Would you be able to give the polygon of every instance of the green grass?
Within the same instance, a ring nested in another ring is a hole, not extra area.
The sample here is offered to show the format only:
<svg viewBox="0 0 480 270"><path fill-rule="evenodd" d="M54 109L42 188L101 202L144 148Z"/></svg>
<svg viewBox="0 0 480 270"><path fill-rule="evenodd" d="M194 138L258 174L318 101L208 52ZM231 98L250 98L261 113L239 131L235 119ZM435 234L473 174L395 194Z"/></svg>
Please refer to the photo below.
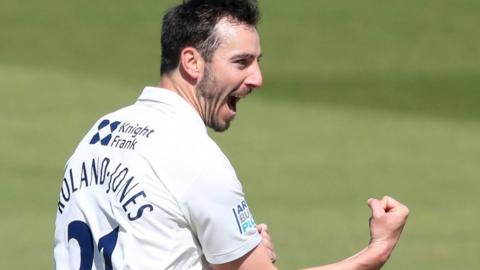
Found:
<svg viewBox="0 0 480 270"><path fill-rule="evenodd" d="M480 247L478 206L480 147L480 110L478 105L480 76L480 39L476 33L480 4L474 1L305 1L292 2L280 1L260 1L263 9L262 38L265 87L239 104L239 115L228 132L213 135L230 158L242 181L257 222L268 222L280 258L278 264L281 269L291 269L331 262L351 255L367 244L369 211L365 203L369 197L390 194L407 203L412 213L404 235L391 260L383 269L477 269L480 264L477 254ZM2 128L0 144L0 212L0 269L51 269L55 207L64 163L85 132L100 115L133 102L144 85L154 85L158 79L160 17L166 6L179 1L100 1L93 4L49 0L45 1L8 1L0 9L0 124Z"/></svg>
<svg viewBox="0 0 480 270"><path fill-rule="evenodd" d="M232 134L218 138L237 166L240 177L246 181L246 188L261 220L275 223L272 232L275 236L281 257L286 260L279 263L287 269L300 265L305 266L347 256L368 241L367 228L368 209L366 205L366 198L387 193L402 199L409 204L412 214L403 239L387 269L424 269L432 265L436 269L451 269L459 265L472 270L478 263L476 252L480 246L479 237L475 235L479 228L475 207L480 201L476 195L479 186L477 164L480 145L477 139L480 127L471 121L440 120L421 116L353 109L334 106L307 107L299 103L276 102L268 104L269 113L263 112L264 103L247 105L245 100L245 112L237 122Z"/></svg>

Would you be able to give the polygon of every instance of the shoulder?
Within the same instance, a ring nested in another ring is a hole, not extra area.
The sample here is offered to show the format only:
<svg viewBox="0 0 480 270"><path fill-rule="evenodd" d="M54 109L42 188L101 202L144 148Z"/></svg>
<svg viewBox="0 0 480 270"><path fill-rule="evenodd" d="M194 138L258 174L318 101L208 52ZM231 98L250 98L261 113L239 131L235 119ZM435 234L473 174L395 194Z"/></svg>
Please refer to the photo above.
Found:
<svg viewBox="0 0 480 270"><path fill-rule="evenodd" d="M193 130L186 130L182 128L176 131L171 131L166 134L160 134L152 141L151 148L147 151L145 156L150 160L158 172L163 175L165 179L170 179L175 182L175 186L183 186L182 191L185 191L199 185L206 187L210 186L229 185L233 185L239 188L239 183L237 179L235 171L229 160L215 142L204 132L200 132Z"/></svg>

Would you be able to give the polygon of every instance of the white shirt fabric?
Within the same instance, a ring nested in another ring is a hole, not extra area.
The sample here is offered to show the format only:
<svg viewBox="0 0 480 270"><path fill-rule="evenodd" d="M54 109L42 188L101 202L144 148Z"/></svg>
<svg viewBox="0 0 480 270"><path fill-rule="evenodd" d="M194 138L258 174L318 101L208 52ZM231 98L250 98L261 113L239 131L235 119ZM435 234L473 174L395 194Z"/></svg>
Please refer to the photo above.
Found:
<svg viewBox="0 0 480 270"><path fill-rule="evenodd" d="M165 89L146 87L136 103L104 116L97 122L82 140L66 165L58 202L55 234L54 261L57 270L74 269L208 269L208 264L219 264L229 262L241 257L259 244L262 238L256 230L253 217L246 203L241 185L229 161L208 135L205 125L196 111L182 98L175 93Z"/></svg>

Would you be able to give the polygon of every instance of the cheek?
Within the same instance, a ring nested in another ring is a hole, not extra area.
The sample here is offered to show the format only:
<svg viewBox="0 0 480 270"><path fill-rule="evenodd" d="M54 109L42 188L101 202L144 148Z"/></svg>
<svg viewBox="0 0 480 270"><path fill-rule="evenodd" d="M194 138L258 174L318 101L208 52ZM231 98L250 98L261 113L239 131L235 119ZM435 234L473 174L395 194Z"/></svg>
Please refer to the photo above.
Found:
<svg viewBox="0 0 480 270"><path fill-rule="evenodd" d="M222 90L224 95L226 96L236 91L241 88L243 81L241 77L237 76L235 77L231 76L227 78L226 77L221 86L221 88Z"/></svg>
<svg viewBox="0 0 480 270"><path fill-rule="evenodd" d="M240 70L236 67L232 65L224 65L218 69L219 71L215 74L218 81L222 86L224 88L229 88L231 89L237 87L241 84L245 77L245 72L244 70Z"/></svg>

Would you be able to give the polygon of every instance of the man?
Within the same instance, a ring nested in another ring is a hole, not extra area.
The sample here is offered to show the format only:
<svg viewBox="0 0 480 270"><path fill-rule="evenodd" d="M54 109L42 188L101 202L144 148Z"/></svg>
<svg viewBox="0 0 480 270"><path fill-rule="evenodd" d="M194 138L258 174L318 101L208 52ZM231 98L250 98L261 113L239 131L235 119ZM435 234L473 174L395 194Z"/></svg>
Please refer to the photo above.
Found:
<svg viewBox="0 0 480 270"><path fill-rule="evenodd" d="M261 56L259 37L256 28L258 13L256 2L250 0L198 1L193 0L170 9L166 14L163 21L161 77L159 88L146 87L136 103L100 118L83 139L66 165L58 202L54 252L56 269L274 269L275 253L266 225L256 225L232 166L216 144L208 137L205 125L221 132L226 130L236 114L236 104L254 89L262 86L262 77L258 63ZM369 205L372 209L371 228L371 241L366 248L353 257L334 264L313 269L379 269L387 260L399 238L408 214L408 209L390 197L385 197L381 200L369 199Z"/></svg>

